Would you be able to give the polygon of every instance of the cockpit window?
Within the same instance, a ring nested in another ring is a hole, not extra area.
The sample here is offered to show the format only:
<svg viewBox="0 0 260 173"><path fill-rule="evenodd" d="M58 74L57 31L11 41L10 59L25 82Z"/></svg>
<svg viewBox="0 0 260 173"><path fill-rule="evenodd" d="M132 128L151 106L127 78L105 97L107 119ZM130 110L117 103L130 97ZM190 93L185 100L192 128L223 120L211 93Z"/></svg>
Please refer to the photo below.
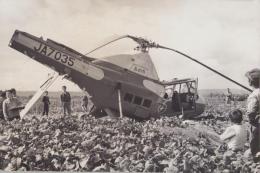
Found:
<svg viewBox="0 0 260 173"><path fill-rule="evenodd" d="M124 101L131 103L133 99L133 95L128 93L126 93L124 97Z"/></svg>
<svg viewBox="0 0 260 173"><path fill-rule="evenodd" d="M142 98L138 96L135 96L134 100L134 104L141 105L142 101Z"/></svg>
<svg viewBox="0 0 260 173"><path fill-rule="evenodd" d="M188 93L189 91L189 87L188 89L187 83L183 83L182 85L181 83L181 92L179 93Z"/></svg>
<svg viewBox="0 0 260 173"><path fill-rule="evenodd" d="M147 99L145 99L143 103L143 106L149 108L151 105L152 101Z"/></svg>
<svg viewBox="0 0 260 173"><path fill-rule="evenodd" d="M195 82L189 82L189 88L191 93L195 93L196 91L196 86Z"/></svg>

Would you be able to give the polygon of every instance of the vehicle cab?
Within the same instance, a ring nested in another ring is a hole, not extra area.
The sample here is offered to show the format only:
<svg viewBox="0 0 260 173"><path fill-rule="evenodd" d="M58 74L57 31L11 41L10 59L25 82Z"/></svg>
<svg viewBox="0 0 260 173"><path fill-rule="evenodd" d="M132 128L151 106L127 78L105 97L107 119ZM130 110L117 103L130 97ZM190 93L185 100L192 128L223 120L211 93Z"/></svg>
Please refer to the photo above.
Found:
<svg viewBox="0 0 260 173"><path fill-rule="evenodd" d="M170 116L177 115L181 115L181 114L186 117L189 117L194 116L200 114L202 110L201 111L203 105L199 104L199 108L197 102L199 100L198 89L198 79L196 78L188 78L186 79L173 79L172 81L162 82L162 83L165 87L164 103L164 107L167 107L164 112L161 112L162 115Z"/></svg>

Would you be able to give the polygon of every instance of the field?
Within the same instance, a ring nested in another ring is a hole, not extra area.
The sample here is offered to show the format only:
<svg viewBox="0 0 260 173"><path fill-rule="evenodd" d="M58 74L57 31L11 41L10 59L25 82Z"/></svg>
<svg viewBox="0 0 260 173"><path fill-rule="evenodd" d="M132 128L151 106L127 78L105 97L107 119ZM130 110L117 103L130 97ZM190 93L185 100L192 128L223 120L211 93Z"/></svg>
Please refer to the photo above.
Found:
<svg viewBox="0 0 260 173"><path fill-rule="evenodd" d="M245 102L237 102L230 105L224 104L224 98L220 96L206 96L207 106L205 113L201 116L199 120L188 120L184 121L177 117L162 117L161 119L139 122L126 118L108 118L96 119L93 117L78 118L82 114L80 106L80 96L76 94L73 98L73 116L62 118L60 112L59 98L56 96L51 96L51 115L47 117L40 116L41 104L39 103L31 110L30 114L25 120L21 121L16 120L12 122L1 121L0 134L0 169L5 170L56 171L100 171L104 172L115 171L126 172L130 171L139 172L242 172L253 172L258 170L258 165L252 162L249 158L244 156L244 152L249 148L247 143L245 149L237 153L231 152L226 150L226 146L220 142L217 135L222 133L229 124L227 120L227 113L235 107L245 111ZM29 97L27 96L20 96L25 102Z"/></svg>

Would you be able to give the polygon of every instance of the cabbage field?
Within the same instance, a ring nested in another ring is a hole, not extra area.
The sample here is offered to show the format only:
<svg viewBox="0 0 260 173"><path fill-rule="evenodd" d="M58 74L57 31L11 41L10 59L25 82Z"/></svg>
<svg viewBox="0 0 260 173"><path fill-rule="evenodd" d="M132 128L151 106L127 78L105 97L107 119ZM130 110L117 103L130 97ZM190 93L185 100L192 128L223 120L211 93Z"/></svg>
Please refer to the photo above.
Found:
<svg viewBox="0 0 260 173"><path fill-rule="evenodd" d="M40 103L33 108L28 116L23 120L15 120L11 122L0 121L0 169L11 171L67 171L112 172L225 172L260 172L260 165L253 162L247 153L248 143L245 145L245 149L236 153L227 150L227 147L218 139L218 135L222 133L229 124L227 113L235 107L245 111L245 102L237 102L230 105L225 105L222 98L211 97L206 99L208 104L205 113L195 120L184 120L178 117L163 117L159 119L140 122L124 117L123 119L106 117L98 119L91 117L80 118L80 98L74 98L73 109L73 116L61 117L58 99L51 98L51 113L48 117L40 115L41 105ZM247 124L246 116L243 123Z"/></svg>

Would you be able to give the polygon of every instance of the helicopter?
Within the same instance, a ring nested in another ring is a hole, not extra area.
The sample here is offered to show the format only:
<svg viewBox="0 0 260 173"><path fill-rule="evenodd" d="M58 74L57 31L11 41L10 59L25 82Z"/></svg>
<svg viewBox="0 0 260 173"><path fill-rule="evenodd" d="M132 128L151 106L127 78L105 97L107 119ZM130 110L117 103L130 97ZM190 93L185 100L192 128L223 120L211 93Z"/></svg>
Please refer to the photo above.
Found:
<svg viewBox="0 0 260 173"><path fill-rule="evenodd" d="M84 87L91 96L91 100L94 105L89 114L98 117L107 115L121 117L125 116L141 120L145 120L153 118L158 118L164 116L171 116L182 115L188 118L196 117L204 112L205 108L205 102L203 98L198 92L198 78L191 78L179 79L175 78L169 81L161 81L158 76L156 69L149 54L150 48L157 48L169 50L182 55L214 72L249 91L250 89L237 82L193 58L177 50L162 46L151 41L138 37L127 35L118 38L104 44L85 54L80 53L62 44L50 39L45 40L41 37L37 37L25 32L16 30L13 35L10 41L9 46L36 61L52 69L57 72L49 80L42 85L40 89L35 95L27 104L22 112L21 118L23 117L46 89L54 83L57 78L61 76L77 84L82 90ZM139 52L135 54L121 54L110 56L100 59L89 57L89 54L107 45L124 38L128 38L136 42L138 46L134 49Z"/></svg>

